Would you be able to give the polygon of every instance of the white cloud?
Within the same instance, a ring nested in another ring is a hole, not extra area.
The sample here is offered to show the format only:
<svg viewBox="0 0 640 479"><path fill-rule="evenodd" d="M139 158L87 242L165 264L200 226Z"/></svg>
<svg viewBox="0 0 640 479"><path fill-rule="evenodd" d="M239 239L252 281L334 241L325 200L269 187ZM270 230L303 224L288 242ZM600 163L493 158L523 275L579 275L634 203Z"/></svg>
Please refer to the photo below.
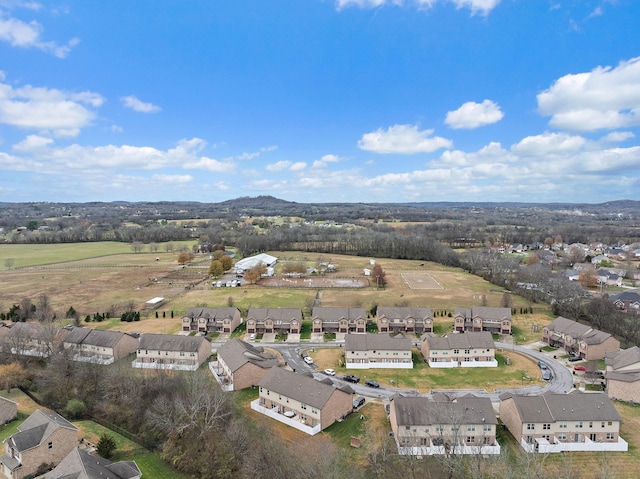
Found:
<svg viewBox="0 0 640 479"><path fill-rule="evenodd" d="M202 157L198 159L184 164L183 167L189 169L199 169L206 170L212 172L223 173L227 173L233 171L237 165L231 161L222 161L206 157Z"/></svg>
<svg viewBox="0 0 640 479"><path fill-rule="evenodd" d="M277 150L277 146L268 146L266 147L261 147L258 151L254 152L245 152L238 156L238 160L249 160L254 159L258 157L263 153Z"/></svg>
<svg viewBox="0 0 640 479"><path fill-rule="evenodd" d="M154 182L159 183L163 183L168 185L183 184L190 183L194 181L194 177L190 175L176 175L158 174L154 174L151 178Z"/></svg>
<svg viewBox="0 0 640 479"><path fill-rule="evenodd" d="M479 13L483 15L486 15L497 6L500 2L500 0L451 0L455 4L457 8L469 8L473 14Z"/></svg>
<svg viewBox="0 0 640 479"><path fill-rule="evenodd" d="M466 102L456 110L448 112L446 116L445 123L454 129L473 129L495 123L501 120L504 115L500 109L499 105L490 100L486 99L482 103L470 102Z"/></svg>
<svg viewBox="0 0 640 479"><path fill-rule="evenodd" d="M610 142L622 142L632 138L635 138L635 134L629 131L620 131L616 132L612 132L603 137L601 141Z"/></svg>
<svg viewBox="0 0 640 479"><path fill-rule="evenodd" d="M0 6L8 9L19 8L24 8L29 10L38 11L43 7L40 3L34 1L16 0L0 0Z"/></svg>
<svg viewBox="0 0 640 479"><path fill-rule="evenodd" d="M295 172L304 170L305 169L307 165L306 162L296 162L291 165L290 170L291 171Z"/></svg>
<svg viewBox="0 0 640 479"><path fill-rule="evenodd" d="M319 160L315 160L312 165L313 168L326 168L329 163L337 163L343 160L338 155L332 154L327 154L322 156Z"/></svg>
<svg viewBox="0 0 640 479"><path fill-rule="evenodd" d="M445 1L443 0L336 0L336 8L339 10L349 7L368 8L377 8L389 5L392 6L411 6L420 9L431 8L439 1ZM500 3L500 0L445 0L447 1L454 4L457 9L466 8L471 10L472 15L479 13L486 16L492 10Z"/></svg>
<svg viewBox="0 0 640 479"><path fill-rule="evenodd" d="M103 97L97 93L89 92L76 93L42 87L33 87L29 85L16 89L5 83L0 83L0 122L21 128L52 131L57 136L76 136L80 129L91 124L96 114L87 107L98 108L104 101Z"/></svg>
<svg viewBox="0 0 640 479"><path fill-rule="evenodd" d="M590 72L566 75L557 80L550 88L537 95L539 113L552 117L549 123L552 127L577 131L594 131L600 129L616 129L640 125L640 56L624 61L616 67L598 67Z"/></svg>
<svg viewBox="0 0 640 479"><path fill-rule="evenodd" d="M160 107L151 103L144 102L140 100L135 96L131 95L126 97L120 98L125 107L129 108L137 112L146 113L156 113L162 110Z"/></svg>
<svg viewBox="0 0 640 479"><path fill-rule="evenodd" d="M11 46L23 48L35 48L54 55L59 58L64 58L70 53L71 49L79 43L79 39L73 37L65 46L52 41L44 41L41 39L42 27L38 22L34 21L27 23L7 15L0 10L0 40L10 44Z"/></svg>
<svg viewBox="0 0 640 479"><path fill-rule="evenodd" d="M360 149L377 153L393 153L410 154L432 152L442 148L449 148L453 145L450 140L440 137L431 137L433 130L427 130L419 131L417 125L395 125L390 127L385 131L381 128L373 132L364 134L357 144Z"/></svg>
<svg viewBox="0 0 640 479"><path fill-rule="evenodd" d="M282 160L275 163L266 165L264 169L270 172L276 172L284 170L290 167L292 162L284 160Z"/></svg>
<svg viewBox="0 0 640 479"><path fill-rule="evenodd" d="M517 144L512 147L513 151L521 155L530 156L543 157L548 155L560 153L575 152L582 151L587 144L587 140L580 136L574 136L563 133L545 133L540 135L530 136L523 139Z"/></svg>
<svg viewBox="0 0 640 479"><path fill-rule="evenodd" d="M12 147L15 151L24 152L30 152L39 150L53 144L53 139L44 137L37 135L29 135L22 141L16 144Z"/></svg>

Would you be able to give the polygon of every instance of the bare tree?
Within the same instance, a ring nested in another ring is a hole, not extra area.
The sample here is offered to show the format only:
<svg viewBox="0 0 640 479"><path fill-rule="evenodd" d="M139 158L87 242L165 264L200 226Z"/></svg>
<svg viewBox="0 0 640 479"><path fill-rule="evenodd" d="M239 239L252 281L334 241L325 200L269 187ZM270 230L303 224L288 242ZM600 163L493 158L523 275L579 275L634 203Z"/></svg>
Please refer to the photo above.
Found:
<svg viewBox="0 0 640 479"><path fill-rule="evenodd" d="M54 320L55 316L53 309L48 296L44 292L38 296L38 299L35 314L36 319L41 323L50 322Z"/></svg>

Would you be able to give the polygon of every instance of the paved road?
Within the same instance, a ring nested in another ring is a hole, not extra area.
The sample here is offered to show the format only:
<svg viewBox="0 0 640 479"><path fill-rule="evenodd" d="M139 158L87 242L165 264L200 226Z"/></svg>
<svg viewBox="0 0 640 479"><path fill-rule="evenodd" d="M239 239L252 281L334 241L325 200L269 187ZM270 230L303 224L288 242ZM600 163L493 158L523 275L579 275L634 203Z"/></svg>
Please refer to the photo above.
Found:
<svg viewBox="0 0 640 479"><path fill-rule="evenodd" d="M341 376L335 376L331 379L350 386L357 394L367 397L388 400L395 394L427 396L431 396L433 392L442 392L452 397L456 397L471 393L477 396L489 397L493 403L498 403L500 395L506 392L510 392L517 395L536 396L548 391L559 393L567 393L572 390L574 379L570 370L561 362L532 348L503 343L496 343L496 348L506 352L510 350L530 356L536 361L543 360L552 372L552 378L545 386L533 385L517 388L498 389L494 392L489 392L481 389L457 390L434 390L429 393L419 393L414 390L388 387L372 388L361 384L354 384L343 380ZM302 350L324 347L343 347L340 343L329 344L325 343L265 343L261 342L256 345L276 349L282 356L287 365L297 372L309 372L317 379L324 379L329 377L322 372L317 370L315 365L310 366L306 364L300 354ZM223 343L217 342L212 344L212 350L220 347ZM353 372L362 377L365 370Z"/></svg>

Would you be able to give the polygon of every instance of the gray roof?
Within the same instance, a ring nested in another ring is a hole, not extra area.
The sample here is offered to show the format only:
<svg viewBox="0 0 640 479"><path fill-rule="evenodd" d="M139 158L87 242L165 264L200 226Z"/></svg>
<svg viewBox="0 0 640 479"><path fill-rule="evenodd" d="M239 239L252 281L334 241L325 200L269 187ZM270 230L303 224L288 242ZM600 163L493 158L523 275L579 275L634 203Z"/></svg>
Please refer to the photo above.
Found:
<svg viewBox="0 0 640 479"><path fill-rule="evenodd" d="M75 327L65 336L64 343L90 345L100 347L112 348L116 346L119 341L125 336L125 333L116 331L106 331L95 329L78 327Z"/></svg>
<svg viewBox="0 0 640 479"><path fill-rule="evenodd" d="M365 334L352 334L350 333L345 335L345 350L354 351L371 351L390 350L397 351L401 350L410 352L412 345L411 339L403 336L399 336L393 337L389 334L363 333Z"/></svg>
<svg viewBox="0 0 640 479"><path fill-rule="evenodd" d="M511 396L514 402L523 423L546 423L560 421L620 421L620 417L612 402L605 393L585 393L575 390L568 394L561 394L549 393L538 396Z"/></svg>
<svg viewBox="0 0 640 479"><path fill-rule="evenodd" d="M625 302L633 303L640 302L640 294L635 290L633 291L625 291L616 295L610 296L610 301L614 303L618 301Z"/></svg>
<svg viewBox="0 0 640 479"><path fill-rule="evenodd" d="M239 339L235 338L227 342L218 349L218 357L222 359L232 372L234 372L244 365L250 363L262 368L270 368L278 364L278 360L275 355L264 352L264 348L254 346Z"/></svg>
<svg viewBox="0 0 640 479"><path fill-rule="evenodd" d="M15 433L7 439L17 451L24 451L35 447L41 443L55 431L59 428L67 428L73 430L78 430L75 426L56 413L36 410L18 427L19 432Z"/></svg>
<svg viewBox="0 0 640 479"><path fill-rule="evenodd" d="M351 389L345 389L338 387L332 383L317 381L310 376L305 374L295 373L282 368L274 367L265 376L260 383L260 387L265 388L271 391L306 404L321 410L333 394L338 390L342 393L349 394Z"/></svg>
<svg viewBox="0 0 640 479"><path fill-rule="evenodd" d="M633 383L639 381L640 381L640 370L631 370L627 371L607 371L606 376L607 381L612 380L620 381L629 383Z"/></svg>
<svg viewBox="0 0 640 479"><path fill-rule="evenodd" d="M312 313L312 318L319 318L325 321L338 321L342 319L345 319L353 321L359 318L368 318L364 308L333 307L314 307Z"/></svg>
<svg viewBox="0 0 640 479"><path fill-rule="evenodd" d="M587 344L601 344L613 335L599 330L598 330L569 319L560 316L545 327L550 331L570 336L575 339L583 341Z"/></svg>
<svg viewBox="0 0 640 479"><path fill-rule="evenodd" d="M475 349L473 348L494 349L495 345L491 333L485 331L483 332L469 332L457 334L449 334L442 337L426 336L426 340L431 350Z"/></svg>
<svg viewBox="0 0 640 479"><path fill-rule="evenodd" d="M607 355L605 358L606 365L611 367L614 371L640 362L640 347L636 346L623 350L621 350L613 354ZM606 377L609 377L610 372L608 372Z"/></svg>
<svg viewBox="0 0 640 479"><path fill-rule="evenodd" d="M491 320L500 321L506 319L511 320L511 308L479 306L474 306L470 308L464 307L456 307L454 315L457 316L461 316L469 320L476 317L487 320Z"/></svg>
<svg viewBox="0 0 640 479"><path fill-rule="evenodd" d="M451 424L455 425L476 424L497 424L496 414L488 397L477 397L468 395L453 401L435 401L425 397L407 397L395 396L392 400L392 406L395 412L396 420L398 426Z"/></svg>
<svg viewBox="0 0 640 479"><path fill-rule="evenodd" d="M205 318L211 320L223 320L226 318L234 318L235 315L239 314L239 310L234 307L211 308L191 307L184 316L192 319L195 318Z"/></svg>
<svg viewBox="0 0 640 479"><path fill-rule="evenodd" d="M112 462L99 456L93 455L84 450L80 449L76 447L62 460L58 466L46 474L46 479L132 479L141 477L142 473L134 461Z"/></svg>
<svg viewBox="0 0 640 479"><path fill-rule="evenodd" d="M188 336L164 334L145 333L141 335L138 349L168 351L197 352L206 339L200 336Z"/></svg>
<svg viewBox="0 0 640 479"><path fill-rule="evenodd" d="M52 330L45 330L44 326L40 324L23 322L17 322L11 324L9 329L8 336L29 339L46 338L51 331L55 337L60 331L62 329L54 326Z"/></svg>
<svg viewBox="0 0 640 479"><path fill-rule="evenodd" d="M590 326L581 324L577 322L561 316L559 316L546 327L549 331L553 331L567 335L577 339L592 329Z"/></svg>
<svg viewBox="0 0 640 479"><path fill-rule="evenodd" d="M247 315L247 318L251 318L259 321L269 319L275 320L290 321L294 319L302 320L302 312L300 308L250 308Z"/></svg>
<svg viewBox="0 0 640 479"><path fill-rule="evenodd" d="M432 318L432 313L429 307L383 307L381 306L377 308L377 317L385 317L391 319L404 319L408 318L421 319Z"/></svg>

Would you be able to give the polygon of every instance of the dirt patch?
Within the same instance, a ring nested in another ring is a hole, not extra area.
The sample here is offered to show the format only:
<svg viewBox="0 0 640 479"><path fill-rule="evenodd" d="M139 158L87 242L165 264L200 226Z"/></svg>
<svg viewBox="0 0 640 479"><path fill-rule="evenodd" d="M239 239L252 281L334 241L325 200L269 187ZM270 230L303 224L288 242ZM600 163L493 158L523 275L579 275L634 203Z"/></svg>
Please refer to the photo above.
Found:
<svg viewBox="0 0 640 479"><path fill-rule="evenodd" d="M275 277L262 279L258 284L264 287L308 288L362 288L369 287L369 280L361 277L329 277L325 276L321 277L313 276L315 277L297 278L291 278Z"/></svg>
<svg viewBox="0 0 640 479"><path fill-rule="evenodd" d="M399 274L410 289L418 290L439 289L444 289L442 285L429 273L404 272Z"/></svg>

